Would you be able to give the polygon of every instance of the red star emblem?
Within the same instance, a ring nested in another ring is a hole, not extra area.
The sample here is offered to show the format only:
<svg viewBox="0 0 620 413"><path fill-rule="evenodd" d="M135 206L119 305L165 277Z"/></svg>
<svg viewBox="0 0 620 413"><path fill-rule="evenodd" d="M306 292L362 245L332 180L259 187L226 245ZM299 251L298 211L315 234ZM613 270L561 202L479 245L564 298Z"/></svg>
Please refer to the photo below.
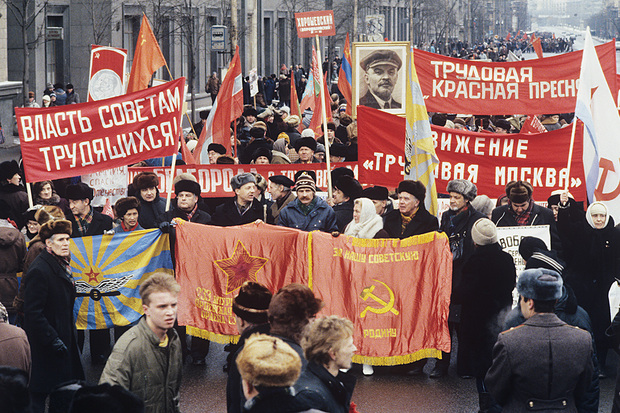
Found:
<svg viewBox="0 0 620 413"><path fill-rule="evenodd" d="M251 256L241 241L237 241L232 257L213 261L221 270L225 272L227 276L226 285L226 295L240 288L245 281L256 281L256 273L267 263L268 259L263 257Z"/></svg>
<svg viewBox="0 0 620 413"><path fill-rule="evenodd" d="M83 276L88 276L88 282L89 284L94 282L96 285L98 282L97 276L98 277L100 273L101 272L94 271L96 270L92 267L88 267L90 268L90 272L83 272Z"/></svg>

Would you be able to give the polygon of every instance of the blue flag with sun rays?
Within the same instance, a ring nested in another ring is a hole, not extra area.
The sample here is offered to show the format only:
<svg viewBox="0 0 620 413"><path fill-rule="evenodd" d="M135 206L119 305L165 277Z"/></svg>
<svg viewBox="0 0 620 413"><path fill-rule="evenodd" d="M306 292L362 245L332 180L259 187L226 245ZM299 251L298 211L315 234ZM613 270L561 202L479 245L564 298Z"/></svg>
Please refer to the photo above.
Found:
<svg viewBox="0 0 620 413"><path fill-rule="evenodd" d="M74 308L74 315L78 329L102 329L130 324L138 320L142 314L142 304L139 293L140 284L151 275L157 272L173 274L173 266L170 251L168 234L164 234L158 229L151 229L108 235L91 236L71 239L71 265L77 293Z"/></svg>

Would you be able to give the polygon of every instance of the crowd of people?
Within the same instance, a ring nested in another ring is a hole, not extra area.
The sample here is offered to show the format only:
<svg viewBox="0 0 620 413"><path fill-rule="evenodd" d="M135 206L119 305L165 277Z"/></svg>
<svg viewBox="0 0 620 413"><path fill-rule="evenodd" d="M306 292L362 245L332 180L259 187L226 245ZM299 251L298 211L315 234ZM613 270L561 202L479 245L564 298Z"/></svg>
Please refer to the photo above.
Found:
<svg viewBox="0 0 620 413"><path fill-rule="evenodd" d="M429 377L439 379L448 374L451 356L456 357L456 375L476 378L482 412L525 408L527 403L545 406L565 403L581 412L598 410L599 378L605 377L607 355L620 321L612 322L607 292L618 277L620 234L604 203L596 202L585 208L562 189L548 199L548 208L534 202L532 185L524 181L511 181L497 201L479 193L472 182L458 178L448 183L449 207L439 219L425 209L426 187L419 181L403 180L393 192L382 186L363 187L347 167L332 170L333 196L327 199L317 188L315 171L299 171L293 180L281 174L266 179L255 173L239 173L230 180L234 196L222 199L201 198L202 188L193 175L181 173L174 180L175 199L169 212L159 194L159 178L154 173L141 172L130 183L127 196L116 201L113 219L92 207L93 189L82 182L44 181L33 186L37 207L29 209L18 163L12 161L1 164L0 207L0 263L4 281L0 295L7 326L0 326L0 346L7 345L12 357L1 361L13 367L11 380L21 381L19 370L29 373L28 394L34 412L42 412L62 383L84 379L81 351L83 336L77 333L72 313L75 296L70 267L69 240L76 237L158 228L171 234L171 251L175 242L175 218L202 224L232 226L259 221L306 231L316 230L365 238L405 238L433 231L446 233L453 257L452 286L448 325L459 344L456 356L446 352L435 362ZM352 322L331 315L314 320L323 303L307 287L292 283L273 294L263 285L248 282L239 291L232 306L241 340L228 348L227 404L229 412L258 411L350 411L355 379L348 371L355 349ZM155 274L140 286L144 315L135 326L114 329L115 343L112 349L108 330L90 331L91 362L105 364L99 387L73 388L75 395L129 391L128 403L141 402L146 412L178 411L184 355L197 365L204 364L210 342L193 336L188 345L183 328L175 327L178 286L172 276ZM534 237L522 239L519 250L527 269L517 278L514 261L498 244L497 227L548 225L551 244ZM428 359L405 366L408 375L421 375ZM518 306L511 310L514 285L521 296ZM363 374L373 375L373 366L363 365ZM17 287L18 272L23 272L21 286ZM540 381L528 380L534 370ZM567 329L567 324L587 331ZM529 353L518 349L529 344Z"/></svg>

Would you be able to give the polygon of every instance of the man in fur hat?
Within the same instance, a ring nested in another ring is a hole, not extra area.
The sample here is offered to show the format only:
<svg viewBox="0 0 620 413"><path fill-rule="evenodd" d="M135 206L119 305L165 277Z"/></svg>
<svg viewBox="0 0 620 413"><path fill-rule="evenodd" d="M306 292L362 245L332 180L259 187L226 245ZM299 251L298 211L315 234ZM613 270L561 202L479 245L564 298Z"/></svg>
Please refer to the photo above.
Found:
<svg viewBox="0 0 620 413"><path fill-rule="evenodd" d="M281 210L279 217L279 225L299 229L305 231L322 230L320 231L331 232L338 230L336 215L333 209L321 198L316 196L316 183L314 178L304 170L296 179L295 188L297 198Z"/></svg>
<svg viewBox="0 0 620 413"><path fill-rule="evenodd" d="M299 355L287 344L278 338L261 334L256 334L248 339L246 345L239 355L237 363L242 378L243 394L248 400L244 403L243 412L299 412L310 411L310 403L295 396L295 391L291 386L297 381L301 371L301 364Z"/></svg>
<svg viewBox="0 0 620 413"><path fill-rule="evenodd" d="M552 210L536 204L532 198L533 188L529 182L525 181L511 181L506 186L506 194L509 200L509 204L495 208L492 212L491 218L497 227L518 226L549 225L552 248L561 256L562 252L561 242L558 233L556 222Z"/></svg>
<svg viewBox="0 0 620 413"><path fill-rule="evenodd" d="M246 224L259 220L265 221L265 216L268 223L274 223L271 215L271 211L267 206L262 204L254 197L257 189L257 182L255 176L248 172L235 175L231 179L231 188L235 191L235 196L226 200L225 202L217 207L213 216L213 225L224 226L229 226Z"/></svg>
<svg viewBox="0 0 620 413"><path fill-rule="evenodd" d="M269 334L268 311L269 305L273 294L264 286L255 282L245 282L241 287L237 296L233 302L232 310L236 318L236 323L240 336L237 345L232 346L230 354L227 358L228 372L227 389L226 387L228 413L241 412L245 399L241 385L241 377L236 362L238 356L243 349L246 342L252 335L257 333L264 334Z"/></svg>
<svg viewBox="0 0 620 413"><path fill-rule="evenodd" d="M70 266L70 237L72 233L72 222L62 219L47 222L40 228L39 235L46 245L46 249L41 252L30 267L25 281L24 312L25 316L24 325L31 346L32 368L30 387L35 413L44 412L46 396L59 384L76 379L85 379L78 346L77 333L73 312L74 302L76 293Z"/></svg>
<svg viewBox="0 0 620 413"><path fill-rule="evenodd" d="M279 224L279 215L282 209L295 199L295 195L291 189L296 184L290 179L283 175L277 175L269 177L269 191L274 202L271 206L271 213L274 219L275 224Z"/></svg>
<svg viewBox="0 0 620 413"><path fill-rule="evenodd" d="M313 137L307 136L303 136L295 142L294 147L296 151L300 158L292 163L298 164L319 163L319 160L314 157L314 154L317 148L317 142ZM304 133L306 132L304 129Z"/></svg>
<svg viewBox="0 0 620 413"><path fill-rule="evenodd" d="M226 149L223 145L216 143L210 143L207 148L208 152L209 164L215 164L217 163L217 159L221 156L226 155Z"/></svg>
<svg viewBox="0 0 620 413"><path fill-rule="evenodd" d="M72 222L74 238L79 237L95 235L100 235L107 231L112 229L113 225L112 218L102 214L92 208L91 204L94 194L93 189L86 184L81 182L77 184L67 186L66 190L66 194L72 214L72 215L66 218Z"/></svg>
<svg viewBox="0 0 620 413"><path fill-rule="evenodd" d="M477 187L468 180L456 179L449 182L446 190L450 196L449 210L442 214L440 231L445 232L448 237L453 256L452 287L452 293L459 285L461 280L462 268L474 251L474 245L471 234L471 229L476 221L485 216L473 208L471 201L477 196ZM437 360L435 367L429 376L432 378L439 378L446 375L450 364L450 353L444 352L442 358ZM456 331L458 320L455 315L460 313L460 303L455 302L452 296L450 308L452 316L448 319L452 322L450 330L452 334ZM461 376L472 376L473 372L468 370L464 365L457 363L457 373Z"/></svg>
<svg viewBox="0 0 620 413"><path fill-rule="evenodd" d="M204 224L209 224L211 221L211 216L206 212L198 208L198 201L202 191L200 185L193 176L189 175L186 179L182 179L175 183L174 187L176 198L176 205L168 211L163 214L163 223L170 223L175 218L180 218L186 221Z"/></svg>
<svg viewBox="0 0 620 413"><path fill-rule="evenodd" d="M392 203L389 199L389 193L387 188L382 186L374 186L363 189L362 196L370 199L373 203L376 211L383 219L385 222L385 217L388 213L394 209Z"/></svg>
<svg viewBox="0 0 620 413"><path fill-rule="evenodd" d="M136 197L131 196L118 199L114 206L114 210L116 217L120 220L120 224L113 229L115 233L129 232L139 230L143 230L139 223L139 211L140 203Z"/></svg>
<svg viewBox="0 0 620 413"><path fill-rule="evenodd" d="M134 177L132 185L135 192L134 196L139 200L140 204L139 216L138 221L141 227L145 229L157 228L162 221L165 208L166 201L159 196L159 179L157 175L151 172L142 172Z"/></svg>
<svg viewBox="0 0 620 413"><path fill-rule="evenodd" d="M498 338L493 350L493 363L486 376L485 382L493 398L507 411L556 410L581 411L582 403L592 377L594 367L592 360L592 339L588 332L569 325L562 321L553 313L555 304L562 294L563 279L557 272L545 269L529 269L522 272L517 281L520 308L526 320L524 324L501 333Z"/></svg>
<svg viewBox="0 0 620 413"><path fill-rule="evenodd" d="M362 185L355 179L348 175L343 175L334 182L333 189L333 201L334 205L332 207L336 215L338 231L342 233L346 227L353 219L353 204L356 199L362 196Z"/></svg>
<svg viewBox="0 0 620 413"><path fill-rule="evenodd" d="M384 228L388 233L391 238L398 238L403 239L412 236L438 230L438 223L437 218L431 215L426 209L424 205L424 200L426 193L426 187L419 181L405 180L400 182L397 189L399 204L399 209L391 211L385 216L384 223Z"/></svg>

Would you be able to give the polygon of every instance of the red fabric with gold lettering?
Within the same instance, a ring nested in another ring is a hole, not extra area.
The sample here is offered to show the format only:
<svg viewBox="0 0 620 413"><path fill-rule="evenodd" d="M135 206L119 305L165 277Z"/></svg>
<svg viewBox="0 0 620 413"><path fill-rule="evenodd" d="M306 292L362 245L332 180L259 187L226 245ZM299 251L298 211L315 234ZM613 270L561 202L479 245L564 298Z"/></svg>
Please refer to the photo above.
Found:
<svg viewBox="0 0 620 413"><path fill-rule="evenodd" d="M405 364L424 358L441 356L440 351L450 352L450 336L447 324L451 286L452 257L445 234L434 232L404 239L369 240L343 236L334 239L330 234L314 232L312 236L312 285L315 293L327 303L321 314L335 314L352 320L355 326L354 342L358 350L353 361L376 365L390 365Z"/></svg>
<svg viewBox="0 0 620 413"><path fill-rule="evenodd" d="M479 114L518 114L572 113L575 109L577 88L581 65L582 50L545 58L513 62L487 62L466 60L448 57L415 49L414 54L415 66L428 112ZM611 90L616 92L616 44L612 41L596 47L601 64Z"/></svg>
<svg viewBox="0 0 620 413"><path fill-rule="evenodd" d="M244 281L254 281L264 285L274 293L282 287L293 282L307 284L307 233L292 229L260 223L255 223L232 227L218 227L184 222L176 227L176 277L181 287L178 310L178 321L180 325L190 326L187 333L223 343L233 341L238 333L232 308L232 300L237 296L239 288Z"/></svg>
<svg viewBox="0 0 620 413"><path fill-rule="evenodd" d="M509 134L477 133L440 127L431 125L433 135L436 140L436 152L440 162L436 170L436 184L439 193L444 193L449 181L453 179L468 179L477 185L478 193L494 198L504 193L506 183L512 180L526 180L531 182L534 188L534 200L545 201L553 190L564 188L572 126L540 134ZM394 189L403 178L405 119L379 110L359 106L358 111L359 166L358 175L361 184L380 184ZM571 164L569 190L576 199L586 199L586 191L582 157L583 147L583 124L579 121L576 131Z"/></svg>

